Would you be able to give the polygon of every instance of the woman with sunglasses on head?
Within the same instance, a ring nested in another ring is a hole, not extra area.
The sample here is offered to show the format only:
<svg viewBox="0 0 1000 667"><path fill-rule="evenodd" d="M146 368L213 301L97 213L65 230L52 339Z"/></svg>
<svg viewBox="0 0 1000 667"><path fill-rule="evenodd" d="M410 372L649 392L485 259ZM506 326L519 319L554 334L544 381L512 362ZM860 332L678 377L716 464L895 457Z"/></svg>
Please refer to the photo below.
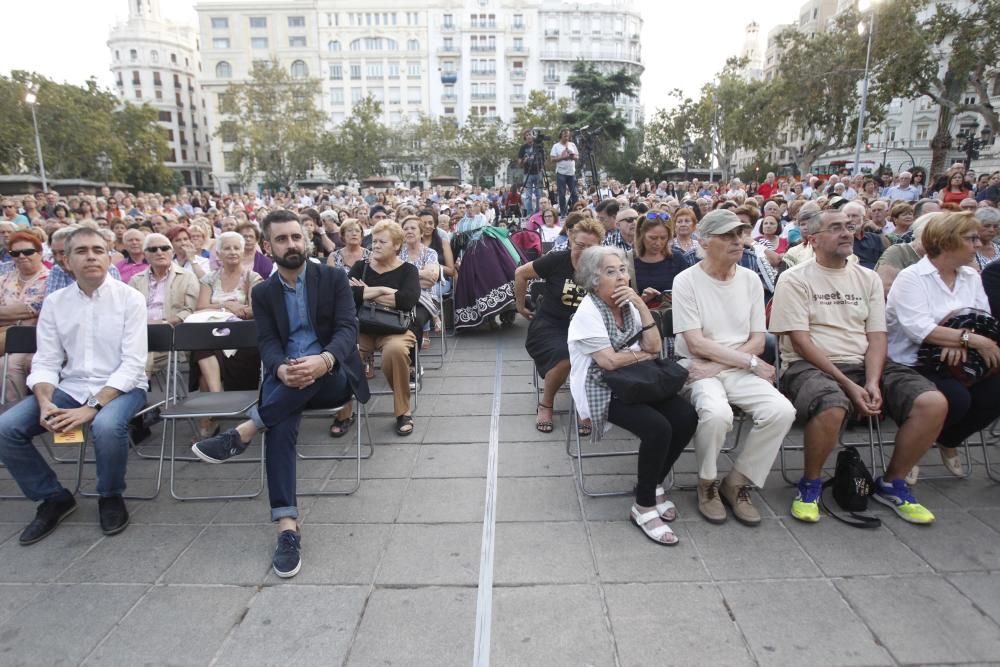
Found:
<svg viewBox="0 0 1000 667"><path fill-rule="evenodd" d="M10 235L6 244L15 268L0 279L0 354L4 353L7 328L16 325L35 325L45 294L49 270L42 264L42 243L36 236L26 231L19 231ZM7 385L7 400L11 401L25 396L27 392L26 379L30 371L32 354L11 354L8 361L7 375L4 380Z"/></svg>

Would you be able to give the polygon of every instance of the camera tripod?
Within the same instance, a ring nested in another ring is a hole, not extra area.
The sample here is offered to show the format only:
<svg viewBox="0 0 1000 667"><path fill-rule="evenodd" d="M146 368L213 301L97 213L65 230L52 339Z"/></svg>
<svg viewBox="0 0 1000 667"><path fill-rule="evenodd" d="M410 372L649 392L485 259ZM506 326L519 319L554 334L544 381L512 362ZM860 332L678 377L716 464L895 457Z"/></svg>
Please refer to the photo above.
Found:
<svg viewBox="0 0 1000 667"><path fill-rule="evenodd" d="M524 177L521 188L522 196L522 201L525 205L525 210L529 209L524 196L526 180L537 173L539 177L539 181L537 193L537 201L532 202L534 211L539 209L540 200L542 196L548 196L550 186L550 182L545 167L545 156L543 140L535 139L533 142L533 149L530 160L524 167Z"/></svg>

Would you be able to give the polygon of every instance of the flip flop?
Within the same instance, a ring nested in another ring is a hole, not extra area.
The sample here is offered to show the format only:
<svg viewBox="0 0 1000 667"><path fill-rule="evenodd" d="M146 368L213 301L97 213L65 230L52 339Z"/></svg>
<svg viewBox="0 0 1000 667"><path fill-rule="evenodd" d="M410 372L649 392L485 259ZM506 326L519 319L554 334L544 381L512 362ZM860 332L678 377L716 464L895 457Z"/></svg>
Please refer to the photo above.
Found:
<svg viewBox="0 0 1000 667"><path fill-rule="evenodd" d="M542 433L552 433L554 429L554 422L550 420L545 421L536 421L536 430ZM539 408L543 408L551 410L553 406L547 406L543 404L539 403L538 406Z"/></svg>
<svg viewBox="0 0 1000 667"><path fill-rule="evenodd" d="M330 436L334 438L339 438L345 436L348 432L350 428L354 423L356 419L356 415L352 414L348 419L343 420L335 419L330 429Z"/></svg>

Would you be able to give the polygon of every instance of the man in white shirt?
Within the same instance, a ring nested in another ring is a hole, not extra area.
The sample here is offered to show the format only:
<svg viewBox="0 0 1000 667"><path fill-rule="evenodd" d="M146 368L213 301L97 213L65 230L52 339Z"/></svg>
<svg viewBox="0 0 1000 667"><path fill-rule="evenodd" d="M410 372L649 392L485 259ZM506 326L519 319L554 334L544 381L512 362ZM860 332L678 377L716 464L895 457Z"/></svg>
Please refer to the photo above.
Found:
<svg viewBox="0 0 1000 667"><path fill-rule="evenodd" d="M698 225L699 241L707 254L702 261L677 275L673 284L673 328L676 335L676 351L691 373L684 391L700 417L694 440L698 469L698 508L709 523L723 523L727 517L724 503L732 508L735 518L746 525L759 526L761 518L748 493L752 486L763 487L781 443L795 420L795 407L774 387L775 368L756 356L764 351L765 338L764 293L756 273L738 265L743 251L742 238L747 226L730 210L718 209L705 216ZM732 404L747 412L753 424L734 463L733 470L722 480L718 479L717 460L734 419Z"/></svg>
<svg viewBox="0 0 1000 667"><path fill-rule="evenodd" d="M564 218L568 213L569 209L577 200L576 169L576 161L580 154L574 142L570 141L571 134L569 129L562 129L560 133L560 140L554 144L550 152L550 160L555 166L560 214ZM568 204L566 193L569 189L569 199Z"/></svg>
<svg viewBox="0 0 1000 667"><path fill-rule="evenodd" d="M41 501L34 520L23 531L19 540L22 545L33 544L46 536L77 507L73 494L62 486L53 471L31 440L46 431L68 434L84 427L96 454L100 523L106 536L122 532L130 519L122 497L125 487L129 422L145 404L147 386L145 368L147 354L146 305L140 292L108 276L109 256L106 241L95 229L79 228L66 239L67 263L77 281L45 298L37 326L37 349L27 383L34 393L0 416L0 459L29 500Z"/></svg>
<svg viewBox="0 0 1000 667"><path fill-rule="evenodd" d="M887 188L883 195L886 198L891 202L899 201L914 202L920 199L921 195L920 189L910 185L912 177L912 173L904 171L900 173L898 177L899 181L898 185Z"/></svg>

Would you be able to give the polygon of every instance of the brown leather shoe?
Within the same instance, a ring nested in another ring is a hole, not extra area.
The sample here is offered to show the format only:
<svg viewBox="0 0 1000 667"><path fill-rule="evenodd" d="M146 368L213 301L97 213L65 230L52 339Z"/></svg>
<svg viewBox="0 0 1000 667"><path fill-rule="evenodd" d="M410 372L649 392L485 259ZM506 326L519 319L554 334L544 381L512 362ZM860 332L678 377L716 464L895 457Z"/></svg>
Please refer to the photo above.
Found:
<svg viewBox="0 0 1000 667"><path fill-rule="evenodd" d="M720 484L719 480L709 480L699 479L697 492L698 496L698 509L705 519L711 523L716 524L721 524L725 522L727 518L727 514L719 495L719 490Z"/></svg>
<svg viewBox="0 0 1000 667"><path fill-rule="evenodd" d="M761 521L761 516L752 503L750 494L751 482L742 474L735 470L725 477L719 489L719 493L724 503L732 509L734 517L743 524L750 526L758 526Z"/></svg>

